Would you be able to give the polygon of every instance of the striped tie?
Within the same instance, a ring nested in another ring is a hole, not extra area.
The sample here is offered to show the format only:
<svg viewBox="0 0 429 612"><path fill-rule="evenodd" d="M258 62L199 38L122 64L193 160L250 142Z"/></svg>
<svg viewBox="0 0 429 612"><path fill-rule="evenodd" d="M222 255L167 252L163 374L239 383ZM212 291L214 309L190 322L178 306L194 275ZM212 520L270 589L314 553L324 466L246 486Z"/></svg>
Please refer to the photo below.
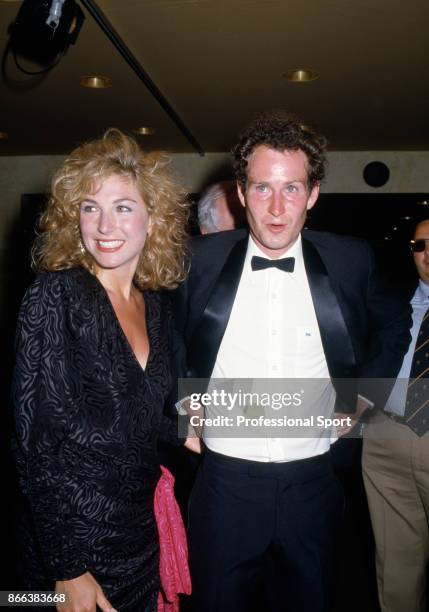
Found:
<svg viewBox="0 0 429 612"><path fill-rule="evenodd" d="M412 362L409 381L404 419L414 432L419 436L425 435L429 428L429 381L427 380L429 377L429 308L425 314L420 327Z"/></svg>

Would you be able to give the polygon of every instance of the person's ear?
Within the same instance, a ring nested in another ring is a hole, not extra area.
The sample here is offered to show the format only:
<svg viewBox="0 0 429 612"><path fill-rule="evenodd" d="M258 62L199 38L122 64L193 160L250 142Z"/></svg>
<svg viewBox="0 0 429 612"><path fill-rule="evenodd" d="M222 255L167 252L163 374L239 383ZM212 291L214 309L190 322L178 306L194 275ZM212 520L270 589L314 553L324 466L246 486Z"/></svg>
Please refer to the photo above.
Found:
<svg viewBox="0 0 429 612"><path fill-rule="evenodd" d="M311 191L308 199L306 208L309 210L313 207L317 200L319 196L320 190L320 183L316 183L313 187Z"/></svg>
<svg viewBox="0 0 429 612"><path fill-rule="evenodd" d="M243 191L243 187L240 182L237 181L237 191L238 197L242 206L246 208L246 204L245 195Z"/></svg>

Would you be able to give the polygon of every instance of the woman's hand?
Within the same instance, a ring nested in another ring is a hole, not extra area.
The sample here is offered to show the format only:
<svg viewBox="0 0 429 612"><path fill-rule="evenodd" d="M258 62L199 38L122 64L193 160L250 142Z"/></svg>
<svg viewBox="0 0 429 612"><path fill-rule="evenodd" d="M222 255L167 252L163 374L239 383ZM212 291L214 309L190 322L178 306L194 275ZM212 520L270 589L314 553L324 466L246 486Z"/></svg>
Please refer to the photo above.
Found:
<svg viewBox="0 0 429 612"><path fill-rule="evenodd" d="M66 592L68 596L68 600L66 604L57 605L58 612L96 612L96 605L104 612L116 612L104 595L100 586L90 573L86 572L85 574L73 579L62 581L57 581L55 587L55 592Z"/></svg>

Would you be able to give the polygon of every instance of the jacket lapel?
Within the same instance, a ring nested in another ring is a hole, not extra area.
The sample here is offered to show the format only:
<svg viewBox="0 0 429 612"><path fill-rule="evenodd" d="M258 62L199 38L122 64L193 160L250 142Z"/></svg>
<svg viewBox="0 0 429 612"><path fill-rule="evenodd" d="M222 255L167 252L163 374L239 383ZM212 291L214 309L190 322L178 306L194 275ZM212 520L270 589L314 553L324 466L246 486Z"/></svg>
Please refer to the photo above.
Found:
<svg viewBox="0 0 429 612"><path fill-rule="evenodd" d="M302 240L304 260L308 279L329 371L337 391L339 403L347 411L345 404L353 403L356 392L352 377L356 375L356 361L353 347L339 303L330 281L327 270L315 246L304 235ZM235 244L215 284L202 316L191 337L188 347L188 363L187 378L209 378L212 372L220 345L229 320L242 272L247 248L248 238L246 237ZM342 380L349 378L349 382Z"/></svg>
<svg viewBox="0 0 429 612"><path fill-rule="evenodd" d="M356 362L354 350L338 300L330 281L327 270L316 248L304 235L302 242L305 266L325 354L329 371L338 395L339 403L343 408L336 407L336 411L347 410L343 403L350 405L355 402L356 390L356 373Z"/></svg>
<svg viewBox="0 0 429 612"><path fill-rule="evenodd" d="M203 314L193 333L189 343L188 352L188 369L187 376L191 378L209 378L212 372L220 345L231 313L244 264L247 248L248 236L236 243L230 253L220 274L217 279Z"/></svg>

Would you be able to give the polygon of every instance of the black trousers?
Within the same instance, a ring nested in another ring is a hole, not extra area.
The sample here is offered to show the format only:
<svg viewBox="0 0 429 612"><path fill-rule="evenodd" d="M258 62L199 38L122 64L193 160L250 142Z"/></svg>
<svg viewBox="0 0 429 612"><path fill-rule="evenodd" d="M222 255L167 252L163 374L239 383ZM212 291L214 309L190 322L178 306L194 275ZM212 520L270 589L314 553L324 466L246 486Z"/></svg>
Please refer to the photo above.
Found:
<svg viewBox="0 0 429 612"><path fill-rule="evenodd" d="M344 508L344 498L341 486L333 475L329 453L311 458L285 463L263 463L232 458L206 450L191 496L189 512L190 563L193 588L191 612L284 612L329 612L335 580L335 558L337 539Z"/></svg>

